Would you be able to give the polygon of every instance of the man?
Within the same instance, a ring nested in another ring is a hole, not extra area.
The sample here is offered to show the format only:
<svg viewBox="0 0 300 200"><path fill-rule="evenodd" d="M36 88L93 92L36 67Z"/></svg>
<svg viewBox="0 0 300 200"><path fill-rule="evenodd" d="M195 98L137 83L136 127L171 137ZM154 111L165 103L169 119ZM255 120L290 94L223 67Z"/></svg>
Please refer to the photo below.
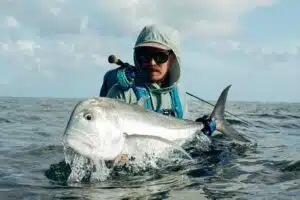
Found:
<svg viewBox="0 0 300 200"><path fill-rule="evenodd" d="M145 106L146 109L151 109L162 114L172 116L181 119L187 117L187 105L184 93L180 90L179 85L180 74L181 70L180 65L179 39L176 31L167 26L149 25L143 28L138 37L134 49L134 56L133 54L135 69L132 67L120 67L110 71L105 74L103 84L101 89L100 96L104 96L107 91L107 97L124 100L125 102L130 104L135 103L141 98L145 97L144 100L146 99ZM203 130L204 133L210 135L215 129L205 117L195 120L197 121L206 122L206 126ZM117 160L125 161L129 158L125 155L121 155Z"/></svg>
<svg viewBox="0 0 300 200"><path fill-rule="evenodd" d="M176 31L169 27L154 25L148 25L143 28L138 37L134 49L134 63L136 68L134 76L130 76L132 75L131 71L126 68L118 68L109 72L111 76L109 79L109 74L105 74L105 78L113 82L112 79L116 79L117 84L113 85L109 90L106 97L121 99L130 104L135 103L144 96L146 100L145 104L147 109L151 109L166 115L170 115L179 118L184 118L186 115L187 107L185 98L185 94L181 92L179 87L180 71L180 62L179 39ZM102 86L102 93L104 90L104 86Z"/></svg>

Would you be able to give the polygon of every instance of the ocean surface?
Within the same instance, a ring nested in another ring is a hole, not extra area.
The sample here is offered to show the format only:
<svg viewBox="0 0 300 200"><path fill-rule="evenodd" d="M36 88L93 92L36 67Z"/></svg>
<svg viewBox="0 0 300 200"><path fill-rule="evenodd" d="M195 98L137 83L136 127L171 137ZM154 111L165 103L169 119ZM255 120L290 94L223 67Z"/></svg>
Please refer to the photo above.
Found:
<svg viewBox="0 0 300 200"><path fill-rule="evenodd" d="M70 171L64 162L64 149L61 141L63 132L72 110L79 99L21 98L0 97L0 200L13 199L110 199L240 199L300 199L300 103L275 103L243 102L227 102L226 110L249 122L248 124L230 114L226 117L235 128L242 133L251 137L253 143L246 145L237 143L223 135L219 134L213 138L213 150L206 152L189 151L195 160L197 164L173 164L160 169L147 169L139 173L133 173L129 172L120 178L117 173L114 177L103 182L91 183L87 181L80 184L72 185L65 183ZM199 101L191 99L189 104L190 118L194 119L210 112L212 107Z"/></svg>

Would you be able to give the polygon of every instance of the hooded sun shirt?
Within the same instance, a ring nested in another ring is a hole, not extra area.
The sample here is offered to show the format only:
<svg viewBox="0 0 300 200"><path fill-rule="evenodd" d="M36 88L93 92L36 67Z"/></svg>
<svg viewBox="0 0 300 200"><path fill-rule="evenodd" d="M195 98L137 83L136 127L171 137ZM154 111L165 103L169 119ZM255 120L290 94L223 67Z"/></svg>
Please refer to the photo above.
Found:
<svg viewBox="0 0 300 200"><path fill-rule="evenodd" d="M153 109L170 109L172 105L172 102L169 91L174 87L177 87L179 94L184 114L187 109L186 107L185 96L181 91L179 87L179 82L181 70L180 67L180 41L179 36L177 31L169 27L161 25L150 25L144 27L137 38L134 49L135 48L143 46L150 46L159 48L163 48L166 50L172 50L176 57L176 59L173 63L169 70L169 75L167 81L169 82L163 83L164 87L157 83L149 83L144 80L137 77L134 84L143 86L148 88L150 96L151 96ZM118 85L114 85L109 91L107 96L112 98L116 98L121 99L128 103L137 103L137 98L132 88L127 89L129 90L124 90L118 87ZM135 66L139 69L139 65L136 59L134 53L133 57Z"/></svg>

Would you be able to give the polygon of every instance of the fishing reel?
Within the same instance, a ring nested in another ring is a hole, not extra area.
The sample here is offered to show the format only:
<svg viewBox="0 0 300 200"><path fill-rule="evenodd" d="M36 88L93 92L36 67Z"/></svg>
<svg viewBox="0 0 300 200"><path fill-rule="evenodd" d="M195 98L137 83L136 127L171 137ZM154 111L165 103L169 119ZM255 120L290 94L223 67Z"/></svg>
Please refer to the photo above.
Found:
<svg viewBox="0 0 300 200"><path fill-rule="evenodd" d="M119 65L121 70L124 70L125 74L126 74L127 78L132 79L130 80L134 79L134 78L136 74L136 67L131 65L128 63L127 62L125 63L114 55L110 55L108 58L108 62L112 64L116 64Z"/></svg>

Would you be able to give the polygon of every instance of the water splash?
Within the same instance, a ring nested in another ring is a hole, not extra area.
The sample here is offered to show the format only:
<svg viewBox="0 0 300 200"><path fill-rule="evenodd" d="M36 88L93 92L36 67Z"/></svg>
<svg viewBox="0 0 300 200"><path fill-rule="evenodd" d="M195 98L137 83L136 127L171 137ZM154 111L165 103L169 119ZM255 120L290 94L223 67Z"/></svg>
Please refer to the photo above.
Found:
<svg viewBox="0 0 300 200"><path fill-rule="evenodd" d="M88 175L89 177L89 172L91 171L92 165L90 164L88 159L84 157L77 154L75 156L74 154L74 159L73 159L71 164L70 165L71 169L71 173L68 178L67 182L70 183L79 183L83 181Z"/></svg>
<svg viewBox="0 0 300 200"><path fill-rule="evenodd" d="M92 160L81 155L77 153L72 149L66 145L64 143L64 151L65 159L66 163L70 165L71 171L67 181L69 183L91 182L106 181L109 176L111 171L106 165L104 160Z"/></svg>
<svg viewBox="0 0 300 200"><path fill-rule="evenodd" d="M93 162L95 166L94 171L92 172L90 181L93 182L103 181L107 180L108 176L109 177L111 170L107 168L107 167L104 160L98 160L93 161Z"/></svg>

